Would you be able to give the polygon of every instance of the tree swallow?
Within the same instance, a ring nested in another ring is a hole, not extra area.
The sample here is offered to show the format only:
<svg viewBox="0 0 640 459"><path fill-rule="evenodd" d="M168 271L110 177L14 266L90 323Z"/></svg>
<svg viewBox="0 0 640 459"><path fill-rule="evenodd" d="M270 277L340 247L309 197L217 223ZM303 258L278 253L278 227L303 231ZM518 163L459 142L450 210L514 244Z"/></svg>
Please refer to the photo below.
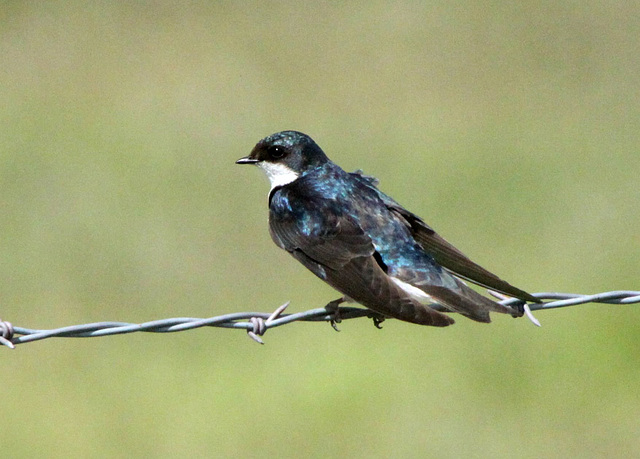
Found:
<svg viewBox="0 0 640 459"><path fill-rule="evenodd" d="M506 313L518 318L523 315L523 308L504 306L485 297L468 287L463 279L525 301L540 302L537 298L509 284L473 262L440 236L419 217L406 209L378 189L376 180L359 172L347 173L327 157L323 151L309 136L297 131L283 131L269 136L258 142L249 156L239 159L236 164L253 164L263 169L270 181L271 187L268 197L270 234L275 244L288 252L317 276L350 299L382 315L417 324L443 327L454 323L453 319L442 312L455 312L480 322L490 322L489 312Z"/></svg>

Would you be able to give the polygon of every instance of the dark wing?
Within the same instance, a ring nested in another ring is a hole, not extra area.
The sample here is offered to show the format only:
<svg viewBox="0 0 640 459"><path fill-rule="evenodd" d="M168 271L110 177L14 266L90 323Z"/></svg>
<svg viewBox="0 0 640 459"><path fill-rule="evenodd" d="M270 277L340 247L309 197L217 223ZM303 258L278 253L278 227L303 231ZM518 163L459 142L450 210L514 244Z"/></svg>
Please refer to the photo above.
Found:
<svg viewBox="0 0 640 459"><path fill-rule="evenodd" d="M406 221L411 230L413 236L426 252L430 254L438 264L460 277L483 287L526 301L540 303L539 299L501 279L497 276L475 263L437 233L416 215L399 206L390 208L391 211Z"/></svg>
<svg viewBox="0 0 640 459"><path fill-rule="evenodd" d="M454 320L414 300L395 284L376 261L376 252L371 240L353 219L346 216L325 216L321 226L322 231L302 231L297 221L289 219L270 218L270 229L272 237L277 244L286 250L315 274L340 292L366 307L382 314L402 320L423 325L444 326L452 324Z"/></svg>
<svg viewBox="0 0 640 459"><path fill-rule="evenodd" d="M412 235L425 251L430 254L437 263L459 277L481 286L525 301L538 303L542 302L528 293L512 285L475 263L456 248L439 235L418 216L408 211L391 198L378 190L375 186L375 178L355 173L351 175L361 178L369 187L374 188L389 210L404 222L411 231Z"/></svg>

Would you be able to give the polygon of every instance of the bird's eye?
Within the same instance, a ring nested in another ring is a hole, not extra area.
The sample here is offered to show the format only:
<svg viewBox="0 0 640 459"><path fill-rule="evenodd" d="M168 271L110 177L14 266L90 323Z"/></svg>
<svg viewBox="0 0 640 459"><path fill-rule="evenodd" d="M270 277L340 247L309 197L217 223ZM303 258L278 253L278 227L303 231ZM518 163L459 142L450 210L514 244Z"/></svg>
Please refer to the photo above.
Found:
<svg viewBox="0 0 640 459"><path fill-rule="evenodd" d="M282 146L273 145L268 148L268 153L270 158L274 159L278 159L283 157L285 155L286 151Z"/></svg>

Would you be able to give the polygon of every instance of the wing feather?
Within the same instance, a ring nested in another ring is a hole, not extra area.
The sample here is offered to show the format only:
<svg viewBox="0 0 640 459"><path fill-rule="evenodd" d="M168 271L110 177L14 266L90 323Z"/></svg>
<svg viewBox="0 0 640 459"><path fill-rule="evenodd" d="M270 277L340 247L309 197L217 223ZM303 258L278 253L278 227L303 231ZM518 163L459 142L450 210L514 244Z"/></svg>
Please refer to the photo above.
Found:
<svg viewBox="0 0 640 459"><path fill-rule="evenodd" d="M302 230L296 220L270 218L270 231L275 242L290 253L307 268L334 288L350 298L372 310L387 316L414 323L442 327L454 323L453 319L423 304L411 297L393 282L376 261L375 248L370 238L364 233L355 220L345 215L332 217L331 225L325 221L321 226L323 230L317 233Z"/></svg>
<svg viewBox="0 0 640 459"><path fill-rule="evenodd" d="M513 286L474 262L438 234L418 216L407 210L391 198L377 189L377 179L364 175L359 170L350 175L377 192L386 207L409 228L414 238L426 252L430 254L437 263L455 275L478 285L525 301L538 303L542 301L518 288Z"/></svg>

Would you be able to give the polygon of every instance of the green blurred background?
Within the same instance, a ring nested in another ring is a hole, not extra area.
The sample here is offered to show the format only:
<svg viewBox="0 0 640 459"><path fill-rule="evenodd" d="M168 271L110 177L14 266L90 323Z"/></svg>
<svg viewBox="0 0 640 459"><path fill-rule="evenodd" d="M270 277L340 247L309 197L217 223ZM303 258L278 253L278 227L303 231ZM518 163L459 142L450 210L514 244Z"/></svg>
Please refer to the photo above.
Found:
<svg viewBox="0 0 640 459"><path fill-rule="evenodd" d="M23 327L48 328L103 320L140 321L179 316L203 317L248 310L268 311L290 299L292 312L322 306L337 294L272 244L267 231L267 181L259 171L234 165L261 137L286 128L310 133L332 159L349 171L359 168L381 179L380 187L417 214L479 263L526 290L588 293L639 288L640 242L640 7L634 2L314 2L4 2L0 3L0 317ZM168 335L137 334L88 340L55 339L1 350L3 420L0 441L5 454L59 457L192 456L507 457L626 457L640 454L640 312L637 307L591 305L537 313L543 327L501 316L488 326L462 319L444 331L388 320L380 332L368 320L344 321L338 334L326 324L297 324L268 332L261 347L240 331L205 329Z"/></svg>

